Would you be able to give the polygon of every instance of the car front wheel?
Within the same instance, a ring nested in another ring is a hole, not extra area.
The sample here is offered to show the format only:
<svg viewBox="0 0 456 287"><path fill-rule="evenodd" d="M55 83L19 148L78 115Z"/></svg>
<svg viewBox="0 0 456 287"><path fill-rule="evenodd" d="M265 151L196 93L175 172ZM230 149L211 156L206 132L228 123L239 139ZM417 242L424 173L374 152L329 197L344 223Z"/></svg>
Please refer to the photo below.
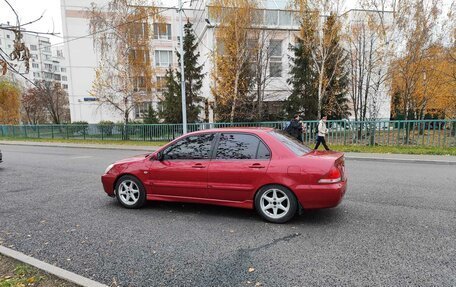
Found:
<svg viewBox="0 0 456 287"><path fill-rule="evenodd" d="M266 220L275 223L284 223L288 221L293 218L296 213L298 206L297 200L292 192L288 189L282 186L278 185L270 185L264 187L256 194L255 199L255 207L260 216Z"/></svg>
<svg viewBox="0 0 456 287"><path fill-rule="evenodd" d="M143 206L146 200L145 190L141 182L135 177L128 175L123 176L117 181L115 189L116 191L116 197L120 204L127 208L139 208Z"/></svg>

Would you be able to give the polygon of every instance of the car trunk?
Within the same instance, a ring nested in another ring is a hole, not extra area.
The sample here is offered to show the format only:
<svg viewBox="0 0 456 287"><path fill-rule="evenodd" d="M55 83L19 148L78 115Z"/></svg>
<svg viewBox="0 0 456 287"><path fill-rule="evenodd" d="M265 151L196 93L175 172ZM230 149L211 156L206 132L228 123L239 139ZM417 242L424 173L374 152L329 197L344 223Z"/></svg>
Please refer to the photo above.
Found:
<svg viewBox="0 0 456 287"><path fill-rule="evenodd" d="M345 181L345 164L344 153L340 152L332 151L313 151L311 152L306 154L302 157L310 158L315 160L318 161L325 171L323 172L328 173L334 167L335 167L340 171L341 179Z"/></svg>

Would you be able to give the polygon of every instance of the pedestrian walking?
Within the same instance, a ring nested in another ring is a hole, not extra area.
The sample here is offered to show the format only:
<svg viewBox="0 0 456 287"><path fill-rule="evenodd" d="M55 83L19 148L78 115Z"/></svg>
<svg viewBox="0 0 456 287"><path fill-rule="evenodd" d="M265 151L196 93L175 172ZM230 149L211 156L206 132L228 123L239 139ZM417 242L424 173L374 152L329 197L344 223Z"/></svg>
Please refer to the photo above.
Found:
<svg viewBox="0 0 456 287"><path fill-rule="evenodd" d="M298 114L296 114L289 124L285 130L288 133L292 136L296 138L301 141L302 141L302 132L303 128L302 123L300 120L300 115Z"/></svg>
<svg viewBox="0 0 456 287"><path fill-rule="evenodd" d="M318 127L318 131L316 145L314 149L317 150L321 142L326 150L330 150L326 143L325 138L328 132L328 130L326 126L327 117L325 116L323 116L319 122Z"/></svg>

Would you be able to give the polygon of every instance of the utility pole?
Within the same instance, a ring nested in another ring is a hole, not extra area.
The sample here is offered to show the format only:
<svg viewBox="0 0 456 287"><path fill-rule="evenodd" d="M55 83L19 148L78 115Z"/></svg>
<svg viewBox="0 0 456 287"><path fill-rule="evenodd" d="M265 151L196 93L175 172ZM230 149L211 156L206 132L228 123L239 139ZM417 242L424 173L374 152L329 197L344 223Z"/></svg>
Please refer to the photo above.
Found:
<svg viewBox="0 0 456 287"><path fill-rule="evenodd" d="M181 82L181 91L182 113L183 134L187 134L187 123L186 102L185 82L184 67L184 59L183 38L183 30L182 19L183 5L182 0L179 0L179 14L180 36L180 50Z"/></svg>

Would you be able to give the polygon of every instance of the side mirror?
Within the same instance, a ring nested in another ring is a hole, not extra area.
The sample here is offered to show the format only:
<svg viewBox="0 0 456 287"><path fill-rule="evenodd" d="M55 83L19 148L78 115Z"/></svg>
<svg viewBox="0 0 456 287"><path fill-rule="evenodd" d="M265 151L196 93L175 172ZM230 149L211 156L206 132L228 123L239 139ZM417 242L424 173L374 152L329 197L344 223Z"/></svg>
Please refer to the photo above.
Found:
<svg viewBox="0 0 456 287"><path fill-rule="evenodd" d="M163 159L163 154L162 152L158 152L154 154L153 154L150 158L151 161L158 160L158 161L162 161Z"/></svg>
<svg viewBox="0 0 456 287"><path fill-rule="evenodd" d="M161 152L159 152L155 155L157 160L159 161L163 161L164 160L164 156L163 152L159 151Z"/></svg>

